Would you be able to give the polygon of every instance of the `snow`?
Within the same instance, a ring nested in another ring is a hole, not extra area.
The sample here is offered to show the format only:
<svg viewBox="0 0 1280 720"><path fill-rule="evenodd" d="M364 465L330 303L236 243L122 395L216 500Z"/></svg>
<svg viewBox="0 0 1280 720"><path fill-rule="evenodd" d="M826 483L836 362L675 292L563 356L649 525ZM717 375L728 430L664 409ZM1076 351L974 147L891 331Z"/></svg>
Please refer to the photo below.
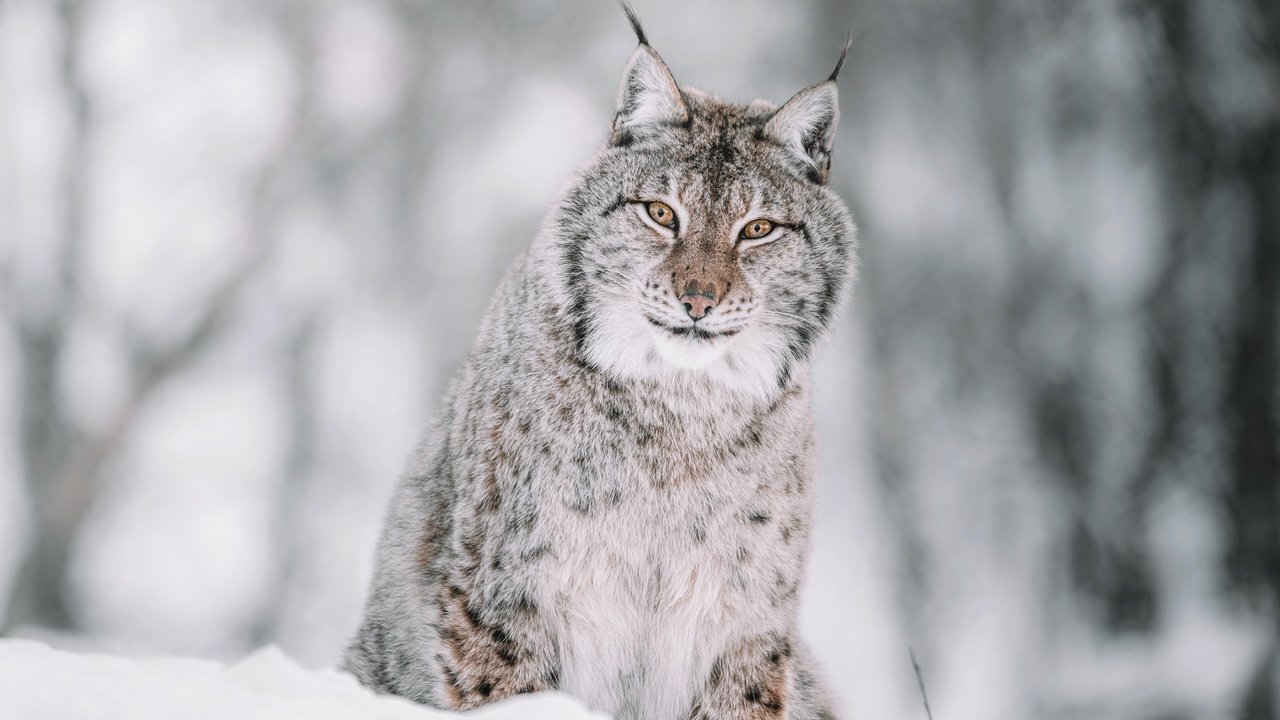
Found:
<svg viewBox="0 0 1280 720"><path fill-rule="evenodd" d="M230 667L213 661L181 658L128 659L110 656L59 651L32 640L0 640L0 716L10 720L126 720L183 718L187 720L291 720L335 720L354 717L363 720L423 720L456 717L460 714L435 710L396 697L377 695L363 688L350 676L335 670L306 671L274 646L262 649ZM544 693L511 699L465 715L478 720L526 720L542 718L561 720L603 720L606 716L588 711L580 702L563 694Z"/></svg>

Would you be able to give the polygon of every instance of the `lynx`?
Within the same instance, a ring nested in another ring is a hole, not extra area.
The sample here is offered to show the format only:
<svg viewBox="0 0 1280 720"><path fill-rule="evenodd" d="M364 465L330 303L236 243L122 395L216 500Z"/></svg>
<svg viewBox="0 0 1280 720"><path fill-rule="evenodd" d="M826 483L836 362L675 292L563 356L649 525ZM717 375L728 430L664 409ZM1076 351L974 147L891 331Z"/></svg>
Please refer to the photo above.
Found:
<svg viewBox="0 0 1280 720"><path fill-rule="evenodd" d="M523 693L558 689L622 720L832 718L832 710L812 657L797 636L797 600L809 551L816 436L810 406L810 362L854 278L856 233L846 206L827 186L838 112L836 81L848 44L828 80L809 86L779 107L763 101L737 105L677 83L627 7L639 44L626 66L608 141L552 209L532 244L501 282L466 364L451 386L437 424L416 452L390 503L362 624L346 652L345 667L367 686L441 708L468 709Z"/></svg>

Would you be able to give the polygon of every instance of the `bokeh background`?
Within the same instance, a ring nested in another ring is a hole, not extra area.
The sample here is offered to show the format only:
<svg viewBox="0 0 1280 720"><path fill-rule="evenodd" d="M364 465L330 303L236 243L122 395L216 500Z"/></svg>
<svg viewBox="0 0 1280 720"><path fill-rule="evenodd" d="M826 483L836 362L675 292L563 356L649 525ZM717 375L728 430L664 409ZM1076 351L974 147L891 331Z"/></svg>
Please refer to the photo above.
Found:
<svg viewBox="0 0 1280 720"><path fill-rule="evenodd" d="M815 373L822 453L815 550L802 623L850 719L924 717L908 650L919 660L938 720L1277 718L1280 522L1280 4L1272 0L635 0L652 40L680 81L736 99L781 99L829 73L847 28L857 33L841 82L843 113L831 182L850 202L863 232L862 280ZM332 664L358 617L382 510L401 466L467 349L492 289L571 173L605 140L618 80L635 41L613 2L369 0L0 0L0 615L4 634L44 638L62 646L130 654L194 654L228 659L272 642L310 666Z"/></svg>

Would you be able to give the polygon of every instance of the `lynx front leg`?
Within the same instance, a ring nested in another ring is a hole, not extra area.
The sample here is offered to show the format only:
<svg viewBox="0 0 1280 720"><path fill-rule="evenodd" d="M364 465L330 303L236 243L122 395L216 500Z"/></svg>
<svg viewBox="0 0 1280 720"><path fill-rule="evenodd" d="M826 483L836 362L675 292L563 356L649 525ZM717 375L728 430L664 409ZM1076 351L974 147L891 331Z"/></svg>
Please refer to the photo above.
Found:
<svg viewBox="0 0 1280 720"><path fill-rule="evenodd" d="M775 635L751 639L740 643L715 660L701 695L696 701L690 715L690 720L778 720L788 717L794 660L793 644L789 638Z"/></svg>
<svg viewBox="0 0 1280 720"><path fill-rule="evenodd" d="M442 643L441 668L442 696L452 710L467 710L514 695L555 689L559 683L559 671L551 652L548 640L536 631L538 609L530 602L516 603L510 607L479 609L466 591L455 585L445 588L439 632Z"/></svg>

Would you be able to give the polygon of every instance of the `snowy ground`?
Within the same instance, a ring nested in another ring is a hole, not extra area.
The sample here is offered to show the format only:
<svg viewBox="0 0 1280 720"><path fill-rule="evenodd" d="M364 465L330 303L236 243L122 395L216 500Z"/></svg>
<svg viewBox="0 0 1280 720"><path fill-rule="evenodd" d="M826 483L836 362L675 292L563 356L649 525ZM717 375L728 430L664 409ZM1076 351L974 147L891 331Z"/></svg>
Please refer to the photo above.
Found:
<svg viewBox="0 0 1280 720"><path fill-rule="evenodd" d="M181 658L127 659L113 656L64 652L35 641L0 640L0 716L9 720L143 720L179 718L186 720L292 720L337 720L347 718L366 720L424 720L457 716L428 708L397 698L376 695L359 686L352 677L333 670L307 671L272 646L230 666L211 661ZM466 715L481 720L522 720L542 718L561 720L603 720L605 716L587 711L578 701L562 694L544 693L498 704Z"/></svg>

